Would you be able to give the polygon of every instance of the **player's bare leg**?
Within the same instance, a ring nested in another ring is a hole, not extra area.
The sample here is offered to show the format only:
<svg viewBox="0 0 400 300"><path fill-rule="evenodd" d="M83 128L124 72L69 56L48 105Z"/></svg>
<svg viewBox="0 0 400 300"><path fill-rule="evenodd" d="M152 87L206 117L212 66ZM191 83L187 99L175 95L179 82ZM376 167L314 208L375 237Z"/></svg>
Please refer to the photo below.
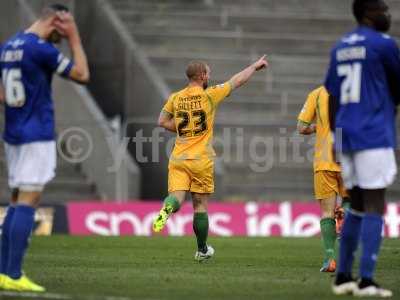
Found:
<svg viewBox="0 0 400 300"><path fill-rule="evenodd" d="M322 268L319 270L322 272L335 272L336 268L335 252L336 230L335 214L336 200L336 196L320 200L321 213L322 215L320 223L322 242L323 240L324 254L324 259Z"/></svg>
<svg viewBox="0 0 400 300"><path fill-rule="evenodd" d="M198 250L195 254L195 259L198 261L203 261L209 259L213 256L215 251L211 246L207 244L208 233L209 227L208 212L208 202L210 194L206 194L192 193L192 197L194 213L193 220L193 229L196 236L197 242Z"/></svg>
<svg viewBox="0 0 400 300"><path fill-rule="evenodd" d="M336 229L336 233L339 240L340 238L342 229L344 224L345 214L348 209L350 209L350 198L348 197L346 197L342 199L342 203L340 206L336 206L335 211Z"/></svg>
<svg viewBox="0 0 400 300"><path fill-rule="evenodd" d="M175 191L173 192L172 192L165 198L163 206L160 211L153 223L153 231L156 232L160 232L165 226L169 217L174 213L176 213L180 208L185 199L186 195L186 191Z"/></svg>
<svg viewBox="0 0 400 300"><path fill-rule="evenodd" d="M6 275L3 279L3 288L7 290L21 291L42 292L46 290L44 288L36 284L23 274L22 267L25 254L28 247L30 235L33 229L35 209L39 204L41 193L40 191L29 191L19 190L18 197L12 222L8 233L9 235L9 255Z"/></svg>

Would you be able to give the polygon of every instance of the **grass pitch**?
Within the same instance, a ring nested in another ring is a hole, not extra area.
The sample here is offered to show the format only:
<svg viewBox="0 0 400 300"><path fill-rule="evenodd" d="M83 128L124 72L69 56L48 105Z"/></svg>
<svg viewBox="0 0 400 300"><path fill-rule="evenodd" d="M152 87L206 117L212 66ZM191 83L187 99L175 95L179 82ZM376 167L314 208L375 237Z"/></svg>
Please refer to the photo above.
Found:
<svg viewBox="0 0 400 300"><path fill-rule="evenodd" d="M308 299L338 299L330 293L332 275L319 273L321 261L321 241L316 239L250 238L209 238L216 251L214 259L206 263L194 262L195 238L165 238L161 237L145 238L132 237L116 238L54 236L33 239L24 269L33 279L47 287L48 293L43 295L17 294L0 292L0 299L63 299L102 300L157 299L230 299ZM395 292L395 299L400 299L400 240L385 240L378 265L377 280ZM353 299L352 297L343 297L339 299Z"/></svg>

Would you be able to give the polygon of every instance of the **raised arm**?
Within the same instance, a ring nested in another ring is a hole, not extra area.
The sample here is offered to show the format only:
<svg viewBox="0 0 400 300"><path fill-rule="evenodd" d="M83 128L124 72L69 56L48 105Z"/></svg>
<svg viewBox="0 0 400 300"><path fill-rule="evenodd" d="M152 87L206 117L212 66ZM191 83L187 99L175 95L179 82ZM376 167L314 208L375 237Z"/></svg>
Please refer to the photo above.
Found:
<svg viewBox="0 0 400 300"><path fill-rule="evenodd" d="M265 55L260 58L260 59L243 70L232 77L230 80L232 87L233 90L238 88L245 84L253 75L256 71L258 71L268 67L268 62L266 59L266 55Z"/></svg>
<svg viewBox="0 0 400 300"><path fill-rule="evenodd" d="M59 19L55 24L58 30L65 35L68 40L69 44L72 54L74 65L71 70L69 74L70 79L79 83L88 83L90 78L90 74L89 69L87 58L83 48L79 32L77 26L73 17L70 13L65 12L61 12L57 14Z"/></svg>
<svg viewBox="0 0 400 300"><path fill-rule="evenodd" d="M168 130L169 131L176 133L176 126L175 121L172 114L164 110L162 110L159 117L158 124L159 126L164 128Z"/></svg>

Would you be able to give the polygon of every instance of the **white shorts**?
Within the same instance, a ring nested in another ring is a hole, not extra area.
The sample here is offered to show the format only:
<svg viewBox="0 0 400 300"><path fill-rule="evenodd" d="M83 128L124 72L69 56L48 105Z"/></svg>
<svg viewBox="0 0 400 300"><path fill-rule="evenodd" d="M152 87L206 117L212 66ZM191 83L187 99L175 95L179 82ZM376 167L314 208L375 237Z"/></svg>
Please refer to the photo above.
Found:
<svg viewBox="0 0 400 300"><path fill-rule="evenodd" d="M29 192L38 191L38 192L42 191L45 185L55 177L56 159L56 145L55 141L51 141L47 142L36 142L19 145L12 145L5 143L5 151L8 170L8 177L9 187L12 189L18 189Z"/></svg>
<svg viewBox="0 0 400 300"><path fill-rule="evenodd" d="M345 187L348 189L352 189L355 185L363 189L383 189L388 187L394 182L397 172L397 168L394 149L390 148L381 148L379 149L374 149L355 152L351 154L342 154L341 159L342 176L344 181Z"/></svg>

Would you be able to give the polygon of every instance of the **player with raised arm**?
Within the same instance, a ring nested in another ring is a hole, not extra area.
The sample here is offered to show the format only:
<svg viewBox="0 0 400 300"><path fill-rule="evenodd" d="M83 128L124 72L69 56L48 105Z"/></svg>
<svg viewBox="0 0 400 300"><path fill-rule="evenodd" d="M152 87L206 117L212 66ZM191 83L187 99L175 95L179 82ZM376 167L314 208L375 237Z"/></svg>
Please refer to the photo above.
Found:
<svg viewBox="0 0 400 300"><path fill-rule="evenodd" d="M5 114L5 127L4 136L6 157L8 169L9 185L12 190L11 202L3 223L1 241L0 288L8 290L22 291L43 292L45 288L36 284L23 274L22 269L23 260L28 246L28 241L33 228L35 209L39 203L41 194L46 184L54 178L56 165L56 152L54 112L51 90L52 77L54 73L80 83L86 83L89 79L89 68L75 21L65 6L55 4L45 7L42 11L39 19L26 30L17 34L4 43L0 52L0 63L1 77L4 90ZM61 41L64 37L68 40L73 58L73 61L64 56L53 44Z"/></svg>
<svg viewBox="0 0 400 300"><path fill-rule="evenodd" d="M334 99L337 108L331 123L336 132L336 148L341 145L341 162L343 179L351 197L351 209L346 215L341 239L338 271L333 287L333 293L338 294L352 293L357 296L388 297L392 296L392 292L379 286L374 280L374 274L382 238L383 218L385 207L385 189L394 182L397 171L394 148L396 147L395 112L400 99L400 52L395 40L385 33L389 31L391 20L388 7L383 0L354 0L353 5L354 15L359 24L357 28L340 39L333 49L325 86ZM352 271L354 255L360 240L362 248L359 273L360 279L358 284L353 280Z"/></svg>
<svg viewBox="0 0 400 300"><path fill-rule="evenodd" d="M158 232L163 229L170 215L178 211L188 192L192 195L194 212L193 221L193 229L197 239L197 251L195 255L196 260L201 261L211 258L214 254L214 250L207 242L209 224L207 210L207 206L210 195L214 192L214 161L215 153L212 146L213 132L216 109L221 102L234 90L245 84L255 72L269 66L264 55L259 60L232 77L228 82L212 87L207 87L210 76L210 68L205 62L192 62L187 66L186 73L189 83L187 87L175 93L170 96L161 112L158 125L177 134L175 146L169 161L168 189L169 195L165 199L164 204L153 224L153 231Z"/></svg>
<svg viewBox="0 0 400 300"><path fill-rule="evenodd" d="M307 135L316 133L314 164L314 186L315 198L319 201L322 217L320 222L321 234L324 250L324 258L321 272L336 272L336 264L335 243L338 235L340 235L344 212L342 207L349 205L348 195L345 189L341 175L341 169L334 159L332 149L333 142L330 130L329 117L329 105L330 97L324 86L321 86L310 93L298 118L298 130L300 134ZM339 196L342 200L342 206L338 205Z"/></svg>

